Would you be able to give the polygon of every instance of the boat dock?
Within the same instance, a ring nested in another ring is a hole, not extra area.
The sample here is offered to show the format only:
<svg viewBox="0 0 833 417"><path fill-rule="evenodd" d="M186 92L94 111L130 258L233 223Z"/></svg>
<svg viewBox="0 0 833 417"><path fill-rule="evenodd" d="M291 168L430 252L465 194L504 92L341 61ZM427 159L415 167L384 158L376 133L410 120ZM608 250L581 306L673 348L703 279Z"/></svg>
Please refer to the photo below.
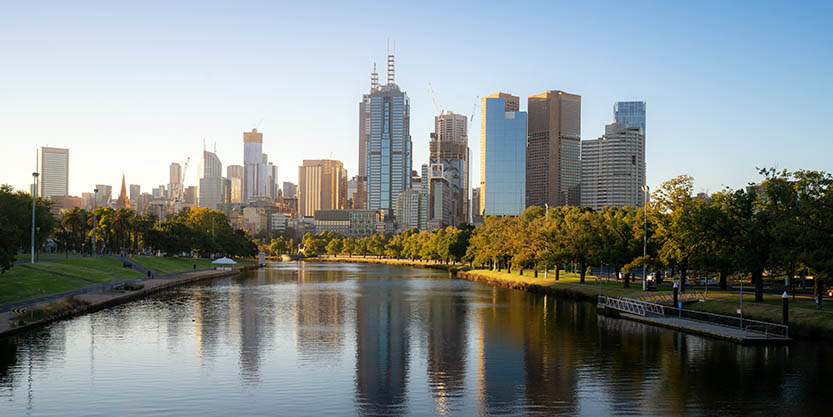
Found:
<svg viewBox="0 0 833 417"><path fill-rule="evenodd" d="M616 297L598 296L598 307L604 311L616 314L623 318L689 333L721 339L742 344L781 344L790 342L789 329L787 325L759 321L692 310L680 309L654 303L623 297Z"/></svg>

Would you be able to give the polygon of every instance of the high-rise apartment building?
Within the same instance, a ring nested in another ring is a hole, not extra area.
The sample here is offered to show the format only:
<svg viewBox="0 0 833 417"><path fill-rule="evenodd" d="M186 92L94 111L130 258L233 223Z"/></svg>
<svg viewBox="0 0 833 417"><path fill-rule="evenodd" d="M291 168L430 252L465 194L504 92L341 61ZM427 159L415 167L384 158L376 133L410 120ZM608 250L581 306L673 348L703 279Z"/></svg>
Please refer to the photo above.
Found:
<svg viewBox="0 0 833 417"><path fill-rule="evenodd" d="M40 158L40 174L39 178L40 190L40 196L44 198L49 198L53 196L64 196L68 195L68 182L69 150L64 148L41 147Z"/></svg>
<svg viewBox="0 0 833 417"><path fill-rule="evenodd" d="M140 185L136 184L130 184L129 187L129 193L130 199L131 201L135 201L137 199L141 196L141 189Z"/></svg>
<svg viewBox="0 0 833 417"><path fill-rule="evenodd" d="M468 199L469 179L468 158L469 154L467 130L467 117L446 110L440 115L435 117L435 130L431 135L431 140L429 144L430 160L432 171L440 170L439 174L448 180L449 200L447 204L451 217L450 224L455 226L468 221Z"/></svg>
<svg viewBox="0 0 833 417"><path fill-rule="evenodd" d="M528 138L526 156L526 206L541 206L580 205L580 189L581 171L580 158L581 96L555 90L528 97Z"/></svg>
<svg viewBox="0 0 833 417"><path fill-rule="evenodd" d="M298 189L299 211L299 217L314 217L316 210L333 210L344 209L346 202L347 177L342 162L334 160L304 160L303 165L299 167L299 185Z"/></svg>
<svg viewBox="0 0 833 417"><path fill-rule="evenodd" d="M265 185L262 181L265 175L265 166L263 166L263 157L262 148L263 134L255 129L250 132L244 132L243 136L244 142L244 165L245 169L243 183L243 200L247 201L252 197L265 195Z"/></svg>
<svg viewBox="0 0 833 417"><path fill-rule="evenodd" d="M629 127L623 124L613 123L606 126L605 135L597 139L584 140L581 145L582 159L581 200L583 205L598 210L605 206L628 206L641 207L643 203L641 188L646 184L645 143L641 127Z"/></svg>
<svg viewBox="0 0 833 417"><path fill-rule="evenodd" d="M628 127L641 127L643 136L646 135L646 101L620 101L614 103L614 119L615 123Z"/></svg>
<svg viewBox="0 0 833 417"><path fill-rule="evenodd" d="M231 203L243 203L243 185L245 168L241 165L227 165L227 179L229 180L230 188L230 199Z"/></svg>
<svg viewBox="0 0 833 417"><path fill-rule="evenodd" d="M361 125L363 118L360 119L360 129L370 130L365 142L366 149L367 179L367 209L376 210L380 209L389 210L390 215L394 208L396 196L401 192L409 188L411 184L412 144L410 133L410 104L407 94L395 83L394 72L394 55L388 55L388 77L385 85L378 85L378 82L372 82L371 90L364 105L369 107L369 127ZM360 134L360 147L362 139Z"/></svg>
<svg viewBox="0 0 833 417"><path fill-rule="evenodd" d="M481 98L481 152L480 207L481 215L520 215L525 208L527 121L527 112L519 112L519 97L504 93L497 93Z"/></svg>

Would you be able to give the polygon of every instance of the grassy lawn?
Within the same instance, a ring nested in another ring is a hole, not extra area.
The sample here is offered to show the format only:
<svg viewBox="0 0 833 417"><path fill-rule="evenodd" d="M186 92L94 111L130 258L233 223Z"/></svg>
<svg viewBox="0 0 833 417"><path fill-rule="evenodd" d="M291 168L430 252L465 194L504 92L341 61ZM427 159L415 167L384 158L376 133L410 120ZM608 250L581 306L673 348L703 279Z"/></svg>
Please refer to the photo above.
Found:
<svg viewBox="0 0 833 417"><path fill-rule="evenodd" d="M146 256L137 255L134 258L138 263L148 269L153 270L158 274L189 271L193 269L195 263L198 269L204 269L211 268L212 259L200 258L195 259L193 258L167 257ZM251 262L237 260L238 266L247 264Z"/></svg>
<svg viewBox="0 0 833 417"><path fill-rule="evenodd" d="M122 268L121 262L112 258L100 257L102 258L58 258L41 261L33 265L27 264L17 264L5 273L0 275L0 304L86 287L95 283L139 277L139 273L130 269ZM58 272L69 276L58 275L51 272Z"/></svg>
<svg viewBox="0 0 833 417"><path fill-rule="evenodd" d="M580 283L580 278L578 274L561 271L559 275L559 281L554 281L555 272L550 270L548 279L543 279L543 272L539 272L539 277L534 279L532 271L526 270L522 277L518 270L511 273L486 270L472 270L471 272L492 278L537 285L544 287L561 288L592 296L599 294L600 283L595 276L586 275L584 284ZM641 296L666 292L671 292L670 288L663 287L658 290L647 292L641 291L641 282L632 282L630 288L625 289L622 282L601 280L602 295L615 296Z"/></svg>

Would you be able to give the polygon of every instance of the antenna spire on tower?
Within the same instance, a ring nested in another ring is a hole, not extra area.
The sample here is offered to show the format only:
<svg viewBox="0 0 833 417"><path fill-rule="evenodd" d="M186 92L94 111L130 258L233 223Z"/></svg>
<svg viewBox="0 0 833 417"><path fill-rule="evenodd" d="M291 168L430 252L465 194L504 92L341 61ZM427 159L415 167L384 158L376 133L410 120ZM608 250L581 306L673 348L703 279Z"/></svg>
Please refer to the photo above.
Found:
<svg viewBox="0 0 833 417"><path fill-rule="evenodd" d="M376 68L376 64L374 61L373 66L373 70L371 74L371 91L373 91L378 90L379 86L379 79L378 74Z"/></svg>
<svg viewBox="0 0 833 417"><path fill-rule="evenodd" d="M393 53L389 53L387 57L387 85L395 85L395 59Z"/></svg>

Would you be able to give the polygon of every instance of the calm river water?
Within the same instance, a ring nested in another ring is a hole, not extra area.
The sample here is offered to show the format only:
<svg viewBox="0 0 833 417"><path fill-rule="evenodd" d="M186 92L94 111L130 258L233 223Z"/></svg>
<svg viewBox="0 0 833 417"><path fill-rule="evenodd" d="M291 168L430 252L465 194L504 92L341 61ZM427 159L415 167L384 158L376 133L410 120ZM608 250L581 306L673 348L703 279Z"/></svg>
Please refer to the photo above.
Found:
<svg viewBox="0 0 833 417"><path fill-rule="evenodd" d="M833 375L833 351L827 344L794 343L789 347L747 347L600 316L592 305L452 279L437 271L373 265L277 263L245 275L180 288L159 295L53 325L42 330L0 340L0 416L188 415L209 416L260 415L557 415L833 415L828 383Z"/></svg>

